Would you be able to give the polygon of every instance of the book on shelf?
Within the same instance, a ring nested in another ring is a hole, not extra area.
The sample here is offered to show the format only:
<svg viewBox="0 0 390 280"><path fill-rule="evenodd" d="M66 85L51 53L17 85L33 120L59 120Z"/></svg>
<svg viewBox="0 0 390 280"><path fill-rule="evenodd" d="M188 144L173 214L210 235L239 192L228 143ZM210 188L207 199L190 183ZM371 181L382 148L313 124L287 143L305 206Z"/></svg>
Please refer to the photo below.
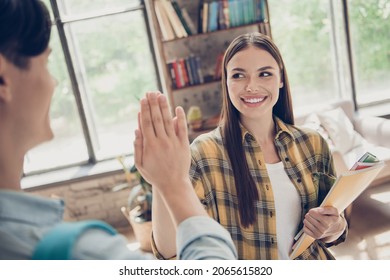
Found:
<svg viewBox="0 0 390 280"><path fill-rule="evenodd" d="M191 69L190 60L189 62L190 57L186 57L184 60L185 67L188 77L189 86L190 85L194 85L195 83Z"/></svg>
<svg viewBox="0 0 390 280"><path fill-rule="evenodd" d="M216 60L216 64L214 74L214 79L216 80L221 79L222 75L222 65L224 54L224 52L223 52L219 54Z"/></svg>
<svg viewBox="0 0 390 280"><path fill-rule="evenodd" d="M192 35L194 34L189 27L189 26L183 15L182 10L178 4L175 0L171 0L171 3L178 17L186 32L188 36Z"/></svg>
<svg viewBox="0 0 390 280"><path fill-rule="evenodd" d="M204 1L202 0L199 1L198 12L198 34L204 33L203 32L203 7Z"/></svg>
<svg viewBox="0 0 390 280"><path fill-rule="evenodd" d="M264 2L267 0L256 0L260 2L260 9L259 7L261 15L260 21L261 20L263 22L268 22L269 18L268 11L266 7L266 3Z"/></svg>
<svg viewBox="0 0 390 280"><path fill-rule="evenodd" d="M198 31L196 27L195 28L195 24L192 19L189 15L187 9L183 7L184 8L181 8L182 15L187 24L189 29L190 29L192 35L198 34L197 33Z"/></svg>
<svg viewBox="0 0 390 280"><path fill-rule="evenodd" d="M210 3L209 2L208 8L209 12L208 13L208 17L207 30L208 32L212 32L218 30L218 18L219 2L215 1L214 1Z"/></svg>
<svg viewBox="0 0 390 280"><path fill-rule="evenodd" d="M194 82L194 85L199 84L200 84L200 81L199 74L196 67L196 59L194 55L192 53L187 59L189 63L190 67Z"/></svg>
<svg viewBox="0 0 390 280"><path fill-rule="evenodd" d="M167 62L168 73L169 73L172 84L172 89L179 89L185 87L204 83L204 78L202 74L202 70L200 64L200 57L199 57L192 54L184 58L175 59Z"/></svg>
<svg viewBox="0 0 390 280"><path fill-rule="evenodd" d="M218 28L221 30L228 29L230 26L229 17L229 13L228 0L221 0L223 1L219 1L218 12Z"/></svg>
<svg viewBox="0 0 390 280"><path fill-rule="evenodd" d="M171 80L172 88L177 88L176 75L175 68L174 70L174 65L175 61L170 61L172 62L168 62L167 65Z"/></svg>
<svg viewBox="0 0 390 280"><path fill-rule="evenodd" d="M156 14L157 20L159 24L163 40L168 41L166 40L171 40L175 38L175 34L172 27L169 19L164 7L162 6L162 2L158 0L154 1L154 9Z"/></svg>
<svg viewBox="0 0 390 280"><path fill-rule="evenodd" d="M252 10L249 4L250 4L249 1L253 2L251 1L253 0L241 0L243 1L242 6L242 12L243 22L245 25L248 24L252 23L251 10Z"/></svg>
<svg viewBox="0 0 390 280"><path fill-rule="evenodd" d="M182 83L183 79L180 77L180 73L181 71L179 70L179 66L176 60L175 59L172 63L175 74L175 86L176 88L180 88L184 86L183 81Z"/></svg>
<svg viewBox="0 0 390 280"><path fill-rule="evenodd" d="M201 64L200 57L196 56L195 59L195 67L197 74L197 75L199 79L199 84L200 84L204 83L204 79L203 72L201 66Z"/></svg>
<svg viewBox="0 0 390 280"><path fill-rule="evenodd" d="M227 4L229 12L230 27L235 27L248 24L252 24L258 22L264 22L265 18L266 9L265 0L228 0Z"/></svg>
<svg viewBox="0 0 390 280"><path fill-rule="evenodd" d="M179 81L178 86L178 88L181 88L186 86L183 70L182 66L179 60L176 60L175 63L177 68L178 74L177 76Z"/></svg>
<svg viewBox="0 0 390 280"><path fill-rule="evenodd" d="M173 38L168 33L174 33L174 37L181 38L200 33L205 33L254 23L259 22L267 22L268 18L265 0L222 0L206 1L200 0L198 8L198 18L197 20L198 26L196 27L186 8L180 6L176 0L155 0L161 4L155 4L156 13L160 24L167 30L162 31L164 34L164 38ZM164 8L166 16L164 17L161 12L156 11ZM166 22L166 18L170 23L170 28Z"/></svg>
<svg viewBox="0 0 390 280"><path fill-rule="evenodd" d="M237 8L235 6L235 0L228 0L227 8L229 11L229 17L230 27L234 27L238 26L237 20L236 18L236 14Z"/></svg>
<svg viewBox="0 0 390 280"><path fill-rule="evenodd" d="M331 189L321 204L320 207L331 206L337 208L338 212L341 213L362 193L375 178L383 168L385 165L383 161L378 160L376 156L367 152L356 162L350 170L344 173L337 178ZM315 239L305 233L301 230L294 239L297 240L293 246L292 251L290 255L290 259L295 259L300 255L313 243Z"/></svg>
<svg viewBox="0 0 390 280"><path fill-rule="evenodd" d="M179 38L187 37L188 35L182 23L173 6L171 1L167 0L155 0L157 1L161 1L162 5L163 6L173 28L176 37Z"/></svg>
<svg viewBox="0 0 390 280"><path fill-rule="evenodd" d="M208 29L209 6L209 3L205 2L203 3L202 14L202 33L207 33Z"/></svg>
<svg viewBox="0 0 390 280"><path fill-rule="evenodd" d="M186 86L190 85L189 81L189 77L185 64L185 59L183 58L179 58L178 61L180 69L180 73L182 77L183 85Z"/></svg>

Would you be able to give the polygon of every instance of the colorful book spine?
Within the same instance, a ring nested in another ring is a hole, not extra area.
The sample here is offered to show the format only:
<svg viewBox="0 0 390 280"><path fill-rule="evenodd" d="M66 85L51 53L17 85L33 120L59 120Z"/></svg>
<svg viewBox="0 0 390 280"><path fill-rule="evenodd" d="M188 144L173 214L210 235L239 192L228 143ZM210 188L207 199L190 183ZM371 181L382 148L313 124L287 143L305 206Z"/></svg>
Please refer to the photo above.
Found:
<svg viewBox="0 0 390 280"><path fill-rule="evenodd" d="M176 89L177 88L178 88L176 80L175 68L174 70L173 64L175 63L173 60L172 62L168 62L167 65L169 73L171 78L172 88Z"/></svg>
<svg viewBox="0 0 390 280"><path fill-rule="evenodd" d="M180 72L178 64L176 60L173 63L173 68L174 68L176 84L177 88L180 88L184 86L184 85L180 76Z"/></svg>
<svg viewBox="0 0 390 280"><path fill-rule="evenodd" d="M224 54L225 53L222 53L218 55L216 62L215 70L214 75L214 80L216 80L221 79L222 75L222 65Z"/></svg>
<svg viewBox="0 0 390 280"><path fill-rule="evenodd" d="M195 83L193 75L191 69L190 61L190 57L189 56L184 59L185 65L186 70L188 75L189 85L194 85Z"/></svg>
<svg viewBox="0 0 390 280"><path fill-rule="evenodd" d="M183 87L189 85L189 79L185 64L184 58L180 58L178 61L179 65L179 67L183 84Z"/></svg>
<svg viewBox="0 0 390 280"><path fill-rule="evenodd" d="M209 4L209 8L208 27L208 32L212 32L218 30L218 16L219 2L215 1L210 3Z"/></svg>
<svg viewBox="0 0 390 280"><path fill-rule="evenodd" d="M209 3L203 3L202 24L202 33L207 33L208 31L208 25L209 9Z"/></svg>
<svg viewBox="0 0 390 280"><path fill-rule="evenodd" d="M265 0L260 0L261 17L261 21L266 22L268 21L268 17Z"/></svg>
<svg viewBox="0 0 390 280"><path fill-rule="evenodd" d="M202 0L199 2L198 15L198 32L199 34L203 33L203 7L204 1Z"/></svg>
<svg viewBox="0 0 390 280"><path fill-rule="evenodd" d="M192 35L198 34L197 33L197 28L196 28L194 23L190 16L189 16L188 12L186 8L182 8L181 11L184 19L187 23Z"/></svg>
<svg viewBox="0 0 390 280"><path fill-rule="evenodd" d="M230 22L229 5L228 0L221 0L222 4L221 6L223 13L223 22L225 27L228 28L230 27Z"/></svg>
<svg viewBox="0 0 390 280"><path fill-rule="evenodd" d="M194 55L192 53L189 57L189 62L194 82L195 85L200 83L200 80L198 72L196 67L196 59Z"/></svg>
<svg viewBox="0 0 390 280"><path fill-rule="evenodd" d="M171 0L171 4L173 7L179 19L185 30L187 34L188 35L192 35L192 32L189 27L186 21L183 16L181 9L176 1L172 0Z"/></svg>
<svg viewBox="0 0 390 280"><path fill-rule="evenodd" d="M262 19L262 13L261 8L262 6L261 1L263 0L254 0L254 6L255 16L256 22L260 22L264 21Z"/></svg>
<svg viewBox="0 0 390 280"><path fill-rule="evenodd" d="M195 59L196 63L196 67L199 79L199 83L201 84L204 83L204 79L203 72L201 68L201 64L200 57L196 57Z"/></svg>
<svg viewBox="0 0 390 280"><path fill-rule="evenodd" d="M230 0L228 1L229 13L229 17L230 25L231 27L235 27L238 26L238 11L237 1L235 0Z"/></svg>

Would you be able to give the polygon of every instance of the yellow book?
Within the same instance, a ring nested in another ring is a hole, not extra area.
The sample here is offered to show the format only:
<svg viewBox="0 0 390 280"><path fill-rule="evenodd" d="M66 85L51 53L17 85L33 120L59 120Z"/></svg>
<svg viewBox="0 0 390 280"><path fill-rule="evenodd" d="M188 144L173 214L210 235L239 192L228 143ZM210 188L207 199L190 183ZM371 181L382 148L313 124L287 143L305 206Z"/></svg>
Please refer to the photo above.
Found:
<svg viewBox="0 0 390 280"><path fill-rule="evenodd" d="M172 5L170 1L168 0L161 0L161 2L167 14L172 26L177 38L181 38L189 36L188 35L181 22Z"/></svg>
<svg viewBox="0 0 390 280"><path fill-rule="evenodd" d="M357 170L351 170L339 176L331 189L323 201L320 206L331 206L336 207L339 213L343 212L370 184L384 167L385 165L383 161L377 161L370 165L365 164L359 160L359 164L355 164L353 168L357 168ZM292 253L290 255L290 259L295 259L301 254L314 242L314 238L313 238L303 232L294 245ZM361 159L367 157L367 152ZM370 153L369 156L373 156Z"/></svg>
<svg viewBox="0 0 390 280"><path fill-rule="evenodd" d="M168 16L165 11L165 8L161 5L164 5L158 0L154 2L155 11L157 19L159 23L160 28L162 35L163 40L171 40L175 38L175 35L170 22Z"/></svg>

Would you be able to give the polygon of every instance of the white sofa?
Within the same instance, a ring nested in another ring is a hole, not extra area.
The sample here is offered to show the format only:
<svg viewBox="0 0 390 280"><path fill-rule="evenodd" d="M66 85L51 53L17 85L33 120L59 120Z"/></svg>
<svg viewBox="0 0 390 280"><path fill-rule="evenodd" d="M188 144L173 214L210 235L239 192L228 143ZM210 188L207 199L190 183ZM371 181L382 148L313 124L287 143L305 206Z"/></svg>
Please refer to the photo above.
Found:
<svg viewBox="0 0 390 280"><path fill-rule="evenodd" d="M374 181L370 185L370 187L382 184L389 181L390 183L390 120L378 117L362 117L354 111L353 101L347 100L341 100L303 111L297 111L295 118L296 124L310 127L319 131L329 142L334 158L337 173L339 174L347 170L366 152L370 152L386 163L385 167Z"/></svg>

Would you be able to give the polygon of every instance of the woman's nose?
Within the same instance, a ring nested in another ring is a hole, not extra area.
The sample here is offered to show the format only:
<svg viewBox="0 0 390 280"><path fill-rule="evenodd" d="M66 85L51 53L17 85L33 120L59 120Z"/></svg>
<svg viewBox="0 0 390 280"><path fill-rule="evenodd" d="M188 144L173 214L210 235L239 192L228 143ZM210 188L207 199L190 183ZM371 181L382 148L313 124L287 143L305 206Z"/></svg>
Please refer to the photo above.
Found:
<svg viewBox="0 0 390 280"><path fill-rule="evenodd" d="M256 84L250 81L249 80L246 86L246 91L252 93L257 92L258 90Z"/></svg>

